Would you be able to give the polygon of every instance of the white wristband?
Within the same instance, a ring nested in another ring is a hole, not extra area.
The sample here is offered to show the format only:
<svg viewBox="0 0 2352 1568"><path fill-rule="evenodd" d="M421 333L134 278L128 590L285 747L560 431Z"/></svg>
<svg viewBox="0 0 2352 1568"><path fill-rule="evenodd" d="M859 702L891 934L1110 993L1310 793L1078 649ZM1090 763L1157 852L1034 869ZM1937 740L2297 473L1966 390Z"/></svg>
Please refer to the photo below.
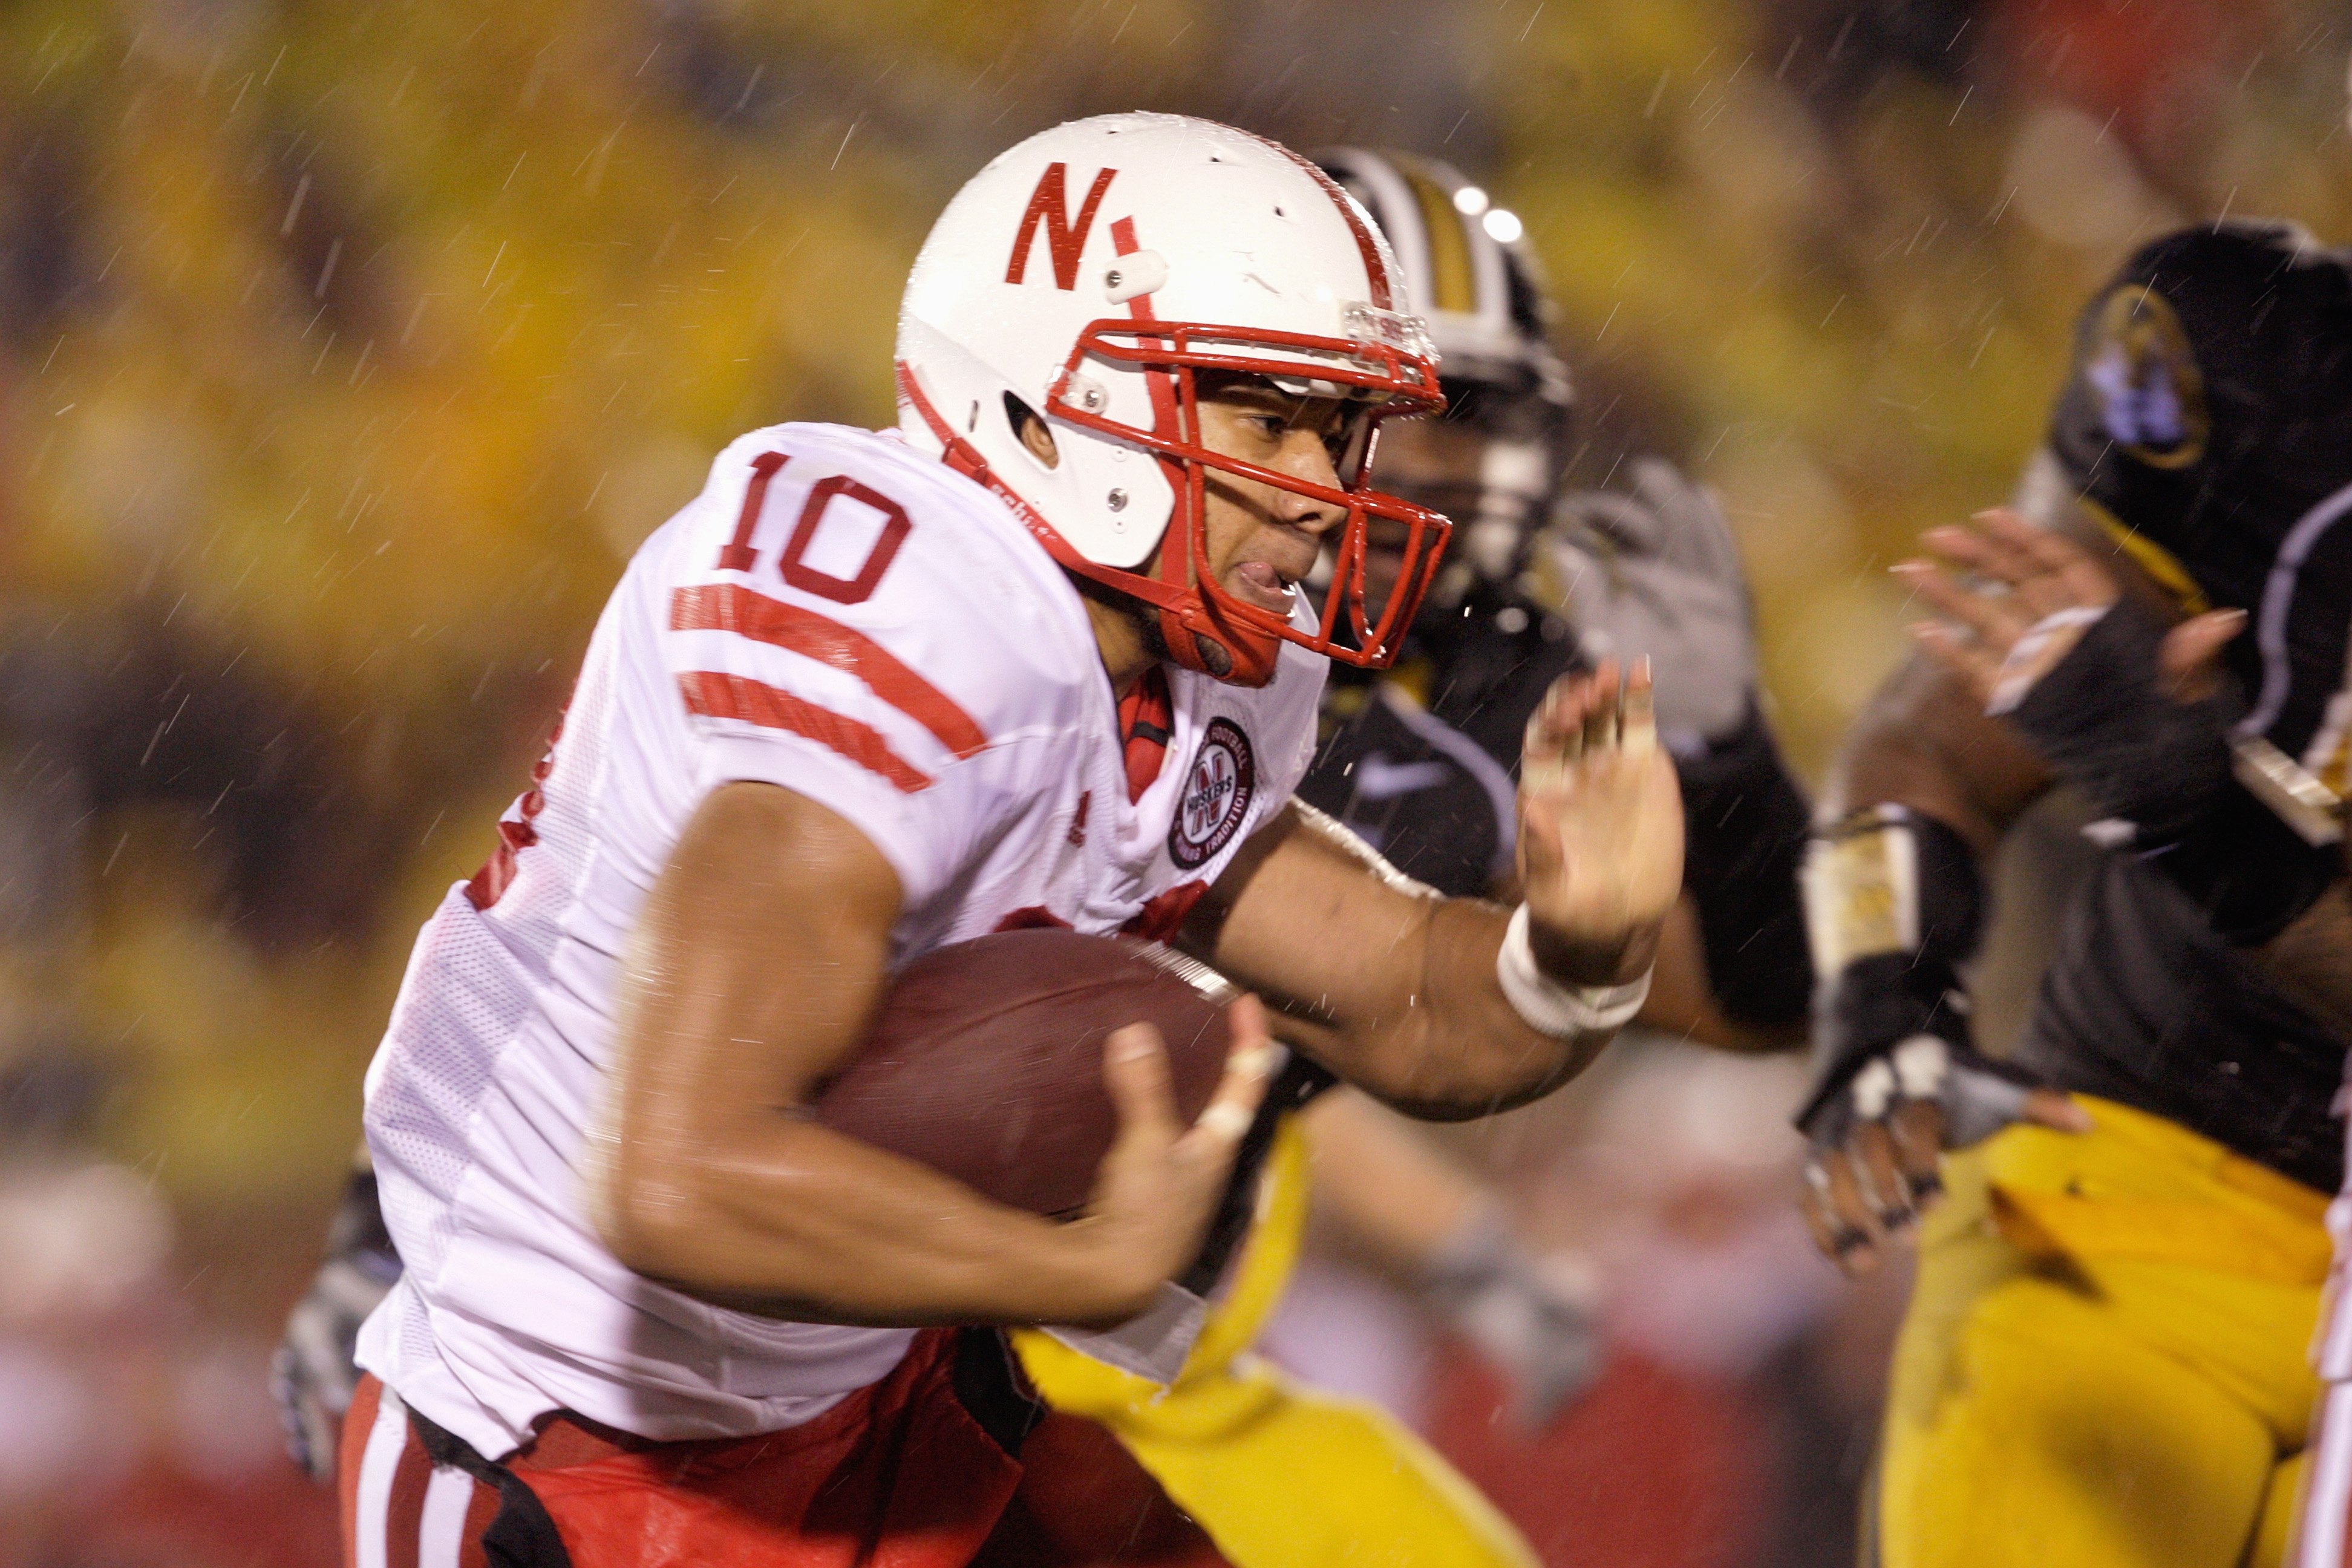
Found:
<svg viewBox="0 0 2352 1568"><path fill-rule="evenodd" d="M1530 943L1530 914L1523 902L1512 916L1496 958L1496 974L1502 992L1524 1022L1541 1034L1557 1038L1618 1029L1638 1012L1649 994L1654 971L1646 971L1633 982L1617 985L1580 986L1560 984L1544 974L1538 965Z"/></svg>

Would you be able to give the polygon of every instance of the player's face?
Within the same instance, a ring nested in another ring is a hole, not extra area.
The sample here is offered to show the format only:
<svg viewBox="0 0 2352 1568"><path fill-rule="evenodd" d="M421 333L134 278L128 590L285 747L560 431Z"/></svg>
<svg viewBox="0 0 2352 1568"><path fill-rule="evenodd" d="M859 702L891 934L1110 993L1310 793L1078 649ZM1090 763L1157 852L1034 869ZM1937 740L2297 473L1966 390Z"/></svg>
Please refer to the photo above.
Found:
<svg viewBox="0 0 2352 1568"><path fill-rule="evenodd" d="M1482 468L1489 437L1476 426L1439 416L1391 421L1381 431L1374 479L1377 488L1461 522L1475 515L1480 501ZM1400 523L1374 517L1368 532L1365 574L1367 605L1375 616L1395 585L1402 563L1407 530Z"/></svg>
<svg viewBox="0 0 2352 1568"><path fill-rule="evenodd" d="M1205 475L1204 545L1211 570L1223 588L1244 602L1287 616L1294 602L1294 586L1312 570L1324 539L1346 522L1346 509L1307 496L1213 469ZM1340 468L1360 439L1363 405L1333 399L1293 396L1261 380L1213 382L1204 376L1198 391L1202 444L1212 451L1325 487L1340 487Z"/></svg>

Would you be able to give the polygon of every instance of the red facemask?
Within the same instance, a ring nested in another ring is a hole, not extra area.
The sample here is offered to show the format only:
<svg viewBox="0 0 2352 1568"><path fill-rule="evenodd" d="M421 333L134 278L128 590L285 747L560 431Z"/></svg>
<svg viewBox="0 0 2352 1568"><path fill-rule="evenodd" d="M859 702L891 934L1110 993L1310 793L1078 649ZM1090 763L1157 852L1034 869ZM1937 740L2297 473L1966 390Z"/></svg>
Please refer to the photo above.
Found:
<svg viewBox="0 0 2352 1568"><path fill-rule="evenodd" d="M1193 323L1102 318L1087 326L1048 393L1046 411L1053 417L1154 453L1175 499L1154 567L1130 572L1086 560L989 468L982 458L936 413L902 364L899 386L945 447L948 464L980 480L1010 503L1063 566L1152 606L1172 660L1232 684L1255 687L1271 680L1285 641L1362 668L1392 665L1438 566L1452 525L1443 516L1369 487L1380 421L1442 410L1435 364L1427 357L1371 334L1343 340ZM1212 468L1347 510L1334 542L1335 566L1312 632L1297 626L1287 617L1239 599L1215 580L1207 556L1205 473ZM1248 374L1378 397L1338 465L1342 489L1326 486L1212 451L1203 444L1194 375L1202 370ZM1143 369L1155 418L1150 429L1117 422L1094 410L1081 367L1090 358ZM1402 557L1396 585L1374 616L1365 598L1364 566L1370 521L1377 516L1403 525Z"/></svg>

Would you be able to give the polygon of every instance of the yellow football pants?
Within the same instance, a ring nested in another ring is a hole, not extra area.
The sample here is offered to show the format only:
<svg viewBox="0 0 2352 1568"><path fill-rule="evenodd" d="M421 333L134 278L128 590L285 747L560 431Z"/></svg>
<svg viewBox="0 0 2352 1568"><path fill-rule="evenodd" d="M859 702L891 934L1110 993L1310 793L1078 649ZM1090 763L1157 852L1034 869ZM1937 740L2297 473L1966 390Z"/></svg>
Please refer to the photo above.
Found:
<svg viewBox="0 0 2352 1568"><path fill-rule="evenodd" d="M2321 1222L2327 1198L2165 1120L2102 1100L2077 1096L2096 1126L2082 1135L2017 1126L1946 1161L1947 1199L1923 1224L1917 1280L1895 1352L1874 1511L1883 1568L2272 1568L2281 1561L2316 1383L2306 1356L2330 1250Z"/></svg>
<svg viewBox="0 0 2352 1568"><path fill-rule="evenodd" d="M1279 1299L1297 1257L1307 1202L1307 1141L1295 1118L1287 1118L1267 1162L1256 1215L1229 1294L1213 1313L1175 1382L1166 1389L1085 1356L1040 1331L1016 1331L1012 1337L1026 1372L1047 1404L1107 1426L1239 1568L1536 1568L1534 1554L1501 1514L1420 1439L1375 1406L1313 1393L1247 1352Z"/></svg>

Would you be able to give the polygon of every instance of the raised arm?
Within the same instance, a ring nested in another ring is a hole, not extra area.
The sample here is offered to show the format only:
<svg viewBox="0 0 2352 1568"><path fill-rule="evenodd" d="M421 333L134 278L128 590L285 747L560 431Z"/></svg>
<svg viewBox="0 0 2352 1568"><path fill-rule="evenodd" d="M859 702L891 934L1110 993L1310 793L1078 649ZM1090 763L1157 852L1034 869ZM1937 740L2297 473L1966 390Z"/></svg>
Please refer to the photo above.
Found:
<svg viewBox="0 0 2352 1568"><path fill-rule="evenodd" d="M1945 566L1915 561L1899 569L1939 618L1916 629L1926 658L1911 679L1937 692L1952 734L1976 736L1954 747L1927 712L1863 728L1847 812L1828 829L1809 870L1808 900L1829 983L1816 1020L1822 1078L1803 1121L1816 1145L1811 1209L1823 1245L1851 1263L1868 1259L1882 1228L1899 1228L1916 1201L1934 1192L1937 1152L1973 1142L2019 1116L2066 1127L2081 1119L2056 1096L2020 1081L1971 1051L1957 973L1973 947L1980 901L1973 864L2043 778L2063 776L2094 803L2110 841L2141 853L2201 906L2217 932L2242 946L2316 1017L2338 1021L2352 1012L2342 860L2334 849L2319 853L2248 788L2236 694L2217 663L2221 647L2245 622L2235 609L2186 618L2070 504L2037 522L2003 510L1927 537ZM1906 719L1928 738L1924 744L1884 738Z"/></svg>
<svg viewBox="0 0 2352 1568"><path fill-rule="evenodd" d="M1238 1004L1234 1062L1211 1110L1189 1131L1175 1123L1165 1058L1149 1027L1118 1031L1106 1048L1106 1076L1122 1121L1087 1216L1062 1225L994 1204L933 1171L818 1126L802 1110L814 1087L864 1042L881 997L900 895L897 875L873 845L837 814L774 784L725 784L702 802L648 899L626 956L614 1059L592 1184L595 1219L604 1242L630 1268L719 1303L796 1319L871 1324L1111 1322L1133 1314L1196 1250L1265 1077L1264 1023L1254 1003Z"/></svg>
<svg viewBox="0 0 2352 1568"><path fill-rule="evenodd" d="M2212 926L2299 1003L2352 1044L2352 895L2347 895L2345 806L2332 789L2245 726L2245 700L2221 668L2221 652L2249 619L2235 608L2185 617L2132 569L2085 545L2089 526L2035 527L2015 513L1991 512L1976 531L1946 530L1929 537L1943 554L2008 591L1998 596L1970 592L1929 567L1914 570L1922 592L1950 621L1923 630L1922 642L1948 676L2084 792L2121 836L2201 907Z"/></svg>
<svg viewBox="0 0 2352 1568"><path fill-rule="evenodd" d="M1519 804L1523 916L1485 900L1448 900L1402 878L1344 827L1296 801L1255 838L1224 876L1186 934L1190 946L1291 1016L1284 1031L1339 1075L1412 1116L1460 1121L1537 1099L1585 1066L1638 1005L1682 875L1680 808L1672 767L1654 738L1645 676L1622 688L1612 663L1591 675L1561 680L1530 725Z"/></svg>
<svg viewBox="0 0 2352 1568"><path fill-rule="evenodd" d="M2016 819L2056 781L2053 770L2008 724L1986 712L1985 695L1942 658L1927 633L1920 650L1883 684L1850 731L1823 789L1804 885L1814 963L1822 979L1813 1018L1815 1088L1800 1120L1812 1144L1805 1209L1820 1246L1850 1270L1874 1267L1880 1245L1938 1192L1941 1151L2023 1114L2071 1126L2076 1119L2063 1100L2012 1080L1974 1053L1960 970L1974 954L1986 908L1982 867ZM2051 510L2047 521L2061 526L2086 526L2071 507Z"/></svg>
<svg viewBox="0 0 2352 1568"><path fill-rule="evenodd" d="M1685 900L1664 930L1652 993L1638 1024L1735 1050L1768 1050L1801 1044L1812 985L1797 885L1811 807L1774 740L1758 679L1752 605L1739 551L1717 498L1665 460L1635 457L1606 489L1564 494L1537 543L1531 579L1559 604L1588 651L1654 661L1659 732L1673 754L1685 812Z"/></svg>

